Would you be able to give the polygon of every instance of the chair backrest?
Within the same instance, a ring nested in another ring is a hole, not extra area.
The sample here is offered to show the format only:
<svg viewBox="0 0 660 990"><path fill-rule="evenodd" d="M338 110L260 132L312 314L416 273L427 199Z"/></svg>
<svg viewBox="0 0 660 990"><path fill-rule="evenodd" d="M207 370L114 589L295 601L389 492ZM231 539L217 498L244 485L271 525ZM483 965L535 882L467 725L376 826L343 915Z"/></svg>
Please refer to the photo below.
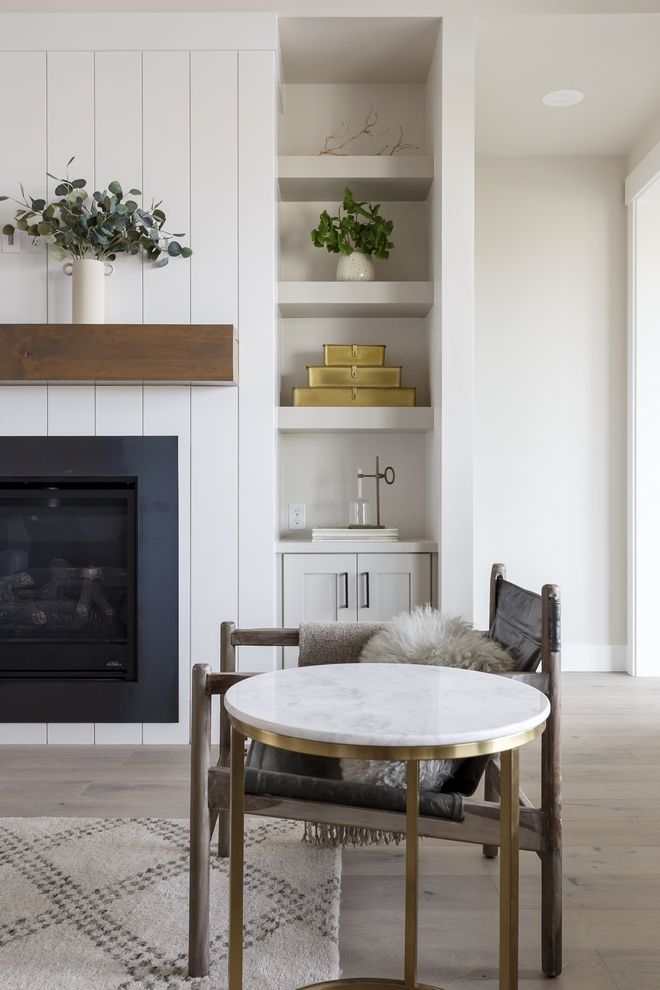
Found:
<svg viewBox="0 0 660 990"><path fill-rule="evenodd" d="M552 750L555 766L559 766L560 619L559 589L554 585L544 585L540 595L508 582L504 565L494 564L491 571L489 635L515 657L514 678L528 683L544 692L551 701L552 708L542 745ZM473 757L462 762L447 786L467 796L474 794L490 757ZM540 663L543 673L535 673Z"/></svg>
<svg viewBox="0 0 660 990"><path fill-rule="evenodd" d="M540 595L507 581L505 567L501 564L494 564L491 573L489 636L511 653L515 660L515 671L532 672L537 670L540 664L545 674L554 674L556 665L550 662L551 655L560 656L560 601L558 588L554 585L544 585Z"/></svg>
<svg viewBox="0 0 660 990"><path fill-rule="evenodd" d="M512 676L542 690L550 700L552 708L542 740L543 750L555 771L559 775L560 757L559 723L560 701L560 605L559 589L554 585L543 585L541 596L508 582L504 565L494 564L491 571L490 588L490 621L489 636L511 652L516 659L516 669ZM235 671L235 648L242 645L271 646L298 646L300 630L293 628L251 629L236 629L234 623L224 622L221 628L221 671L228 674ZM456 773L448 783L448 788L468 796L473 794L482 776L489 757L473 757L462 761ZM229 725L222 711L220 729L220 748L228 747ZM535 673L540 661L542 673Z"/></svg>
<svg viewBox="0 0 660 990"><path fill-rule="evenodd" d="M521 671L536 671L541 661L542 635L542 603L541 596L502 579L497 581L497 592L495 610L489 625L489 637L507 650L515 658L515 669Z"/></svg>

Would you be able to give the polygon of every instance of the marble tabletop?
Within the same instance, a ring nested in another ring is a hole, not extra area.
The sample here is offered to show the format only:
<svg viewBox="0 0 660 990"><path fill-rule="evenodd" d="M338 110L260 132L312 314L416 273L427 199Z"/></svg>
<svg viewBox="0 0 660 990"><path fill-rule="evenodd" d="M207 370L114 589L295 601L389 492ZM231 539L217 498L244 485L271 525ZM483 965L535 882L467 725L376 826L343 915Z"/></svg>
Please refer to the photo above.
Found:
<svg viewBox="0 0 660 990"><path fill-rule="evenodd" d="M440 746L499 739L535 728L547 719L551 708L546 696L531 686L495 675L454 668L407 664L337 664L285 669L254 676L233 686L224 697L228 713L247 726L301 739L356 745L392 747Z"/></svg>

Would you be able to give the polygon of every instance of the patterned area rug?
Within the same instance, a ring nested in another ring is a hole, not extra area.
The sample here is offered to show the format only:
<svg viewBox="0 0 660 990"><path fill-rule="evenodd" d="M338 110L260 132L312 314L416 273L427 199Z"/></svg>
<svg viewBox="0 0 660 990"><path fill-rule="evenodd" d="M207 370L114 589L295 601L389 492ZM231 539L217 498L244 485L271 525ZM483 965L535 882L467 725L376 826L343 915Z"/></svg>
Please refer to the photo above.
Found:
<svg viewBox="0 0 660 990"><path fill-rule="evenodd" d="M187 978L188 821L179 820L135 819L128 820L36 818L32 819L0 819L0 987L5 990L215 990L226 987L226 953L228 861L211 857L211 977L202 980ZM301 842L302 826L292 822L247 818L246 827L244 990L284 990L339 976L338 923L341 858L338 850L307 846Z"/></svg>

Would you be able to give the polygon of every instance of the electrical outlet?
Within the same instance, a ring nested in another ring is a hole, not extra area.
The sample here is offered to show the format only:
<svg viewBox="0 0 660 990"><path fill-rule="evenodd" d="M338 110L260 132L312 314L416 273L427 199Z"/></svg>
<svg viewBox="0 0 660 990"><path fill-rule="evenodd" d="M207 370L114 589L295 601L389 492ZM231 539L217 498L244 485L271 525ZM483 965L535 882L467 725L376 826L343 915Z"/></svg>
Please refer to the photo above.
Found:
<svg viewBox="0 0 660 990"><path fill-rule="evenodd" d="M305 529L305 503L289 503L288 510L288 522L290 530L301 530Z"/></svg>
<svg viewBox="0 0 660 990"><path fill-rule="evenodd" d="M37 254L45 252L46 246L42 240L38 238L34 238L30 236L24 236L21 240L21 251L28 254Z"/></svg>
<svg viewBox="0 0 660 990"><path fill-rule="evenodd" d="M11 254L20 253L21 249L20 241L16 231L11 235L0 234L0 248L2 253Z"/></svg>

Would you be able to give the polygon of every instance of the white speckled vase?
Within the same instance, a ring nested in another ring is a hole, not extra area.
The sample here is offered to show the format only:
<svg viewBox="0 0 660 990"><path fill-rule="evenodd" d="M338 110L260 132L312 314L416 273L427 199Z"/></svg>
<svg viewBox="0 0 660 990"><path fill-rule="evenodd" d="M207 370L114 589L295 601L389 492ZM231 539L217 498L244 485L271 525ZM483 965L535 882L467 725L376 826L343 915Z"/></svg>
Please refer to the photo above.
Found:
<svg viewBox="0 0 660 990"><path fill-rule="evenodd" d="M375 278L375 267L372 258L360 251L355 250L349 255L341 254L338 260L337 266L336 277L337 281L373 281Z"/></svg>

